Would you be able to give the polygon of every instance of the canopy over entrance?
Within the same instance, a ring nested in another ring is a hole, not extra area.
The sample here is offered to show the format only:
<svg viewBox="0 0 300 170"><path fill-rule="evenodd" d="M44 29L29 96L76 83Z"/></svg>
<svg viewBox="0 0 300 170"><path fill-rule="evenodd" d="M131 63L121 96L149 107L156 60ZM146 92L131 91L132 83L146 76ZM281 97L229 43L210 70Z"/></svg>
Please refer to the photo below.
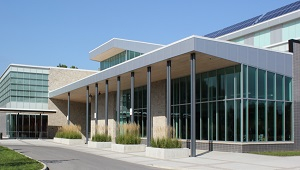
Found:
<svg viewBox="0 0 300 170"><path fill-rule="evenodd" d="M39 109L31 109L15 108L0 108L0 113L8 113L6 112L15 113L41 113L43 114L56 113L56 110Z"/></svg>

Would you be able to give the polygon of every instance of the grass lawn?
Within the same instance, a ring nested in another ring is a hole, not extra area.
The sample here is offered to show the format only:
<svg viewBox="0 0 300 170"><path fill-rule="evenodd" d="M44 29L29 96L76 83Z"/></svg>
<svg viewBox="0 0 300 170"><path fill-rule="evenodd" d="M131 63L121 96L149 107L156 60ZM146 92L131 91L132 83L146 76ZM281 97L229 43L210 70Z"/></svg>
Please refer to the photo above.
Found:
<svg viewBox="0 0 300 170"><path fill-rule="evenodd" d="M23 169L30 170L39 170L43 168L43 165L37 161L29 158L21 154L9 149L5 147L0 146L0 170L19 170Z"/></svg>
<svg viewBox="0 0 300 170"><path fill-rule="evenodd" d="M251 152L254 154L266 155L273 156L300 156L300 151L273 151L271 152Z"/></svg>

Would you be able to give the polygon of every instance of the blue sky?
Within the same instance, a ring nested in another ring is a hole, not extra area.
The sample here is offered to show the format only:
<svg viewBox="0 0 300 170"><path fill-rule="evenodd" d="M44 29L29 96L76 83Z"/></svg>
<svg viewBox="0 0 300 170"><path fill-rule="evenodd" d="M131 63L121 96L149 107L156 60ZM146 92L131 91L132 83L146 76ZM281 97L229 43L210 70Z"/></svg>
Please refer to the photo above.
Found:
<svg viewBox="0 0 300 170"><path fill-rule="evenodd" d="M149 1L135 0L111 0L107 1L95 0L25 0L0 0L0 76L10 63L19 64L49 66L56 66L60 63L65 64L69 66L74 65L81 69L90 69L95 70L99 67L99 63L89 60L88 52L98 46L114 37L163 44L167 44L191 35L204 35L222 28L250 18L296 1L297 0L249 0L245 1L237 0L211 0L207 1L201 0L153 0Z"/></svg>

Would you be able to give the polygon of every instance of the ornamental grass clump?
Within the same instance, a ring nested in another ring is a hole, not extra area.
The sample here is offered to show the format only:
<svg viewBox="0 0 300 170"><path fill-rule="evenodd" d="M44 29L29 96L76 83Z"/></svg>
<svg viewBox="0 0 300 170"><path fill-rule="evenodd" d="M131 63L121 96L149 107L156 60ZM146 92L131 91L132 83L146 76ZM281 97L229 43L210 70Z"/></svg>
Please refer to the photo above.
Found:
<svg viewBox="0 0 300 170"><path fill-rule="evenodd" d="M111 142L111 136L107 134L96 134L92 136L92 141L97 142Z"/></svg>
<svg viewBox="0 0 300 170"><path fill-rule="evenodd" d="M174 137L175 135L175 131L173 127L172 126L168 126L166 127L162 127L161 126L160 131L164 131L166 137L159 138L153 139L151 139L151 144L150 142L151 147L160 148L181 148L181 143L178 139Z"/></svg>
<svg viewBox="0 0 300 170"><path fill-rule="evenodd" d="M178 139L174 138L166 137L162 137L164 138L160 138L152 139L150 145L152 146L150 147L161 148L181 148L181 143Z"/></svg>
<svg viewBox="0 0 300 170"><path fill-rule="evenodd" d="M82 139L82 136L80 130L81 132L81 127L78 125L66 125L61 127L60 127L57 132L55 136L55 137L59 138L74 139Z"/></svg>
<svg viewBox="0 0 300 170"><path fill-rule="evenodd" d="M138 125L134 123L129 123L131 124L123 124L118 127L118 131L116 138L116 143L119 144L139 144L141 143L141 139L139 133L139 129L140 129L139 125Z"/></svg>

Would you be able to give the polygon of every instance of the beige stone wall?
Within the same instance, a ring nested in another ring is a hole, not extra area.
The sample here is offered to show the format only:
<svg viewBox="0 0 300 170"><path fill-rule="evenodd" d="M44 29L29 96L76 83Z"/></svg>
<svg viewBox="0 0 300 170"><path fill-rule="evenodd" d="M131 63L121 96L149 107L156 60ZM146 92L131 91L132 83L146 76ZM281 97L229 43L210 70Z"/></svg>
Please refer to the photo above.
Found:
<svg viewBox="0 0 300 170"><path fill-rule="evenodd" d="M97 73L97 71L91 71L74 69L62 68L50 68L49 73L49 91L52 91L58 88L62 87L66 85L74 82L83 78L91 75Z"/></svg>
<svg viewBox="0 0 300 170"><path fill-rule="evenodd" d="M49 138L53 138L58 128L64 125L67 125L67 100L49 99L48 102L48 106L50 110L56 110L56 113L53 114L49 114L48 119L48 136ZM78 125L82 126L81 127L81 132L85 137L85 133L86 109L86 103L70 102L70 120L71 124Z"/></svg>
<svg viewBox="0 0 300 170"><path fill-rule="evenodd" d="M167 123L166 122L166 80L163 80L159 81L151 83L151 104L152 122L152 137L155 138L162 137L166 136Z"/></svg>
<svg viewBox="0 0 300 170"><path fill-rule="evenodd" d="M99 133L104 133L105 131L105 94L101 94L98 98L99 99L98 104L98 127L95 127L95 121L94 117L95 109L95 98L93 97L91 101L91 133L92 135L95 134L96 128ZM108 103L108 134L111 135L113 141L114 141L116 134L116 92L110 92L108 98L109 102Z"/></svg>
<svg viewBox="0 0 300 170"><path fill-rule="evenodd" d="M97 71L91 71L74 69L62 68L50 68L49 73L49 91L52 91L56 89L64 86L91 75L97 73ZM62 126L67 124L67 100L49 99L48 102L48 109L58 111L54 114L49 114L48 121L48 137L53 138L58 128ZM80 125L82 134L85 136L85 131L86 125L85 123L86 119L85 114L86 116L86 104L84 103L72 102L71 100L70 107L70 120L71 124Z"/></svg>

